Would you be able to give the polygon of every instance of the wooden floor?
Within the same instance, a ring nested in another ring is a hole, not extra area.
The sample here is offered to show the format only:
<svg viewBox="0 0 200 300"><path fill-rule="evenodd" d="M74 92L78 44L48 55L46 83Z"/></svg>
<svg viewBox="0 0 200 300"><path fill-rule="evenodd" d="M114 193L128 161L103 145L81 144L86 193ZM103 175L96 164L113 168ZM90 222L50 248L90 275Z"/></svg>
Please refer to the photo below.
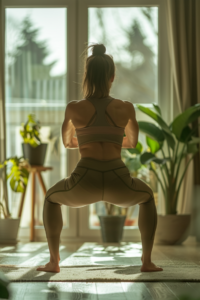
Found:
<svg viewBox="0 0 200 300"><path fill-rule="evenodd" d="M187 300L200 299L200 282L147 282L143 283L137 282L106 283L63 282L31 282L17 282L9 284L10 292L12 300L34 300L53 299L60 300L64 299L77 300L81 299L88 300L153 300L151 299L165 300L182 299ZM0 246L0 264L30 264L31 266L43 264L48 261L49 255L47 243L37 243L24 244L20 243L16 246ZM198 265L200 265L200 245L186 245L184 244L179 246L154 246L152 256L152 260L156 261L156 257L161 256L175 262L193 262ZM78 249L81 245L66 245L62 244L60 247L61 262L68 257ZM182 298L183 294L189 296L188 298Z"/></svg>

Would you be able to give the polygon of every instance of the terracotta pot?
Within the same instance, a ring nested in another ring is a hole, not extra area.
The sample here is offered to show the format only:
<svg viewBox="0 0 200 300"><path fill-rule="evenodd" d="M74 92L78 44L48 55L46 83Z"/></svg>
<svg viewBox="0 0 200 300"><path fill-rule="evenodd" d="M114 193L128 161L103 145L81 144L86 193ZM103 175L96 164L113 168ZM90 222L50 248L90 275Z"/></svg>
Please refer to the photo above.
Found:
<svg viewBox="0 0 200 300"><path fill-rule="evenodd" d="M189 233L189 226L191 218L191 215L183 214L181 215L158 215L157 226L154 243L157 244L170 245L181 244L188 237Z"/></svg>

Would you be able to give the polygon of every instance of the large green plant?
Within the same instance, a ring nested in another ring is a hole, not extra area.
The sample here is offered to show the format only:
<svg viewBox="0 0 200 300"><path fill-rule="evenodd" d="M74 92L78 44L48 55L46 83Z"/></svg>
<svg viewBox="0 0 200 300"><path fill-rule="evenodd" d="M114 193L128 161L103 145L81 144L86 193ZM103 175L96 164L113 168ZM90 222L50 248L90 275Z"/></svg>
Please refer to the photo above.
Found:
<svg viewBox="0 0 200 300"><path fill-rule="evenodd" d="M2 168L6 168L7 174L5 179L10 181L9 182L11 189L15 192L24 192L25 188L27 185L29 173L27 169L29 165L27 161L23 157L19 157L15 156L7 159L3 162L0 165L0 169ZM9 210L9 206L7 202L7 199L5 197L4 202L0 202L0 210L2 210L4 217L7 218L11 217L11 214Z"/></svg>
<svg viewBox="0 0 200 300"><path fill-rule="evenodd" d="M24 143L29 143L32 147L36 147L40 145L41 143L40 136L39 138L40 133L39 131L41 127L39 121L36 121L35 116L34 114L29 114L28 116L28 120L24 123L21 124L22 128L20 131L20 135L21 135L24 141Z"/></svg>
<svg viewBox="0 0 200 300"><path fill-rule="evenodd" d="M162 118L160 106L153 104L156 112L146 107L137 104L137 108L157 122L158 126L150 122L138 121L140 131L144 132L146 135L146 140L151 152L145 152L141 154L140 159L142 164L147 164L151 170L155 173L157 179L161 186L165 199L166 214L177 214L177 202L181 186L188 167L191 161L198 150L197 144L200 142L200 138L198 136L198 124L194 128L190 125L200 117L200 104L197 104L189 108L175 118L169 126ZM180 166L183 158L189 154L191 155L181 175L180 173ZM168 155L164 149L164 145L166 145ZM161 158L157 156L157 153L161 154ZM161 176L157 174L159 168Z"/></svg>

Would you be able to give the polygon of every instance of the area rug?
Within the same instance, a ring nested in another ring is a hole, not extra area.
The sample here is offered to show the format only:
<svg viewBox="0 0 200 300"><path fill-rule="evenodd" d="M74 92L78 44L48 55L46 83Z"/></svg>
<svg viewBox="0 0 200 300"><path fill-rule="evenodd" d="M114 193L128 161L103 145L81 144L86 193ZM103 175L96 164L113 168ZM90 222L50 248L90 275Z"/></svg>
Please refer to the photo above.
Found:
<svg viewBox="0 0 200 300"><path fill-rule="evenodd" d="M15 265L0 265L0 269L7 277L10 281L17 282L24 282L28 281L35 282L41 281L42 282L50 281L55 282L122 282L160 282L164 281L185 282L200 281L200 266L191 261L180 261L171 260L161 252L153 252L153 259L154 263L163 268L163 271L157 272L141 272L141 254L142 250L141 243L121 243L120 246L112 245L102 245L95 243L86 243L70 256L61 260L60 265L61 270L60 273L49 273L36 271L38 262L39 262L39 266L48 262L49 254L45 252L38 255L33 260L25 260L23 263Z"/></svg>
<svg viewBox="0 0 200 300"><path fill-rule="evenodd" d="M22 282L27 281L36 282L41 281L45 282L46 281L73 282L77 281L90 282L123 282L121 281L130 282L146 282L155 281L159 282L164 281L186 281L184 282L193 281L200 281L200 267L198 266L187 267L173 266L162 266L164 270L160 272L140 272L140 267L142 267L138 265L122 266L97 266L99 265L91 266L77 266L61 267L61 273L50 273L40 272L36 271L36 267L24 267L8 265L1 265L0 268L4 273L10 281L18 281Z"/></svg>

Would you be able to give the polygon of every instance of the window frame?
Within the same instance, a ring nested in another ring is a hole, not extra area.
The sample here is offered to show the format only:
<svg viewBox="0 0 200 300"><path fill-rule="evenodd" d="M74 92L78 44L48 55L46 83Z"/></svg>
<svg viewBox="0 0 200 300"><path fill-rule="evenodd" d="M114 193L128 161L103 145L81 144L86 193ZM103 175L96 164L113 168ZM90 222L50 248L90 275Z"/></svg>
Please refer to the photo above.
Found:
<svg viewBox="0 0 200 300"><path fill-rule="evenodd" d="M67 96L68 102L75 99L79 100L82 99L81 87L83 68L83 60L81 55L85 48L85 43L88 39L88 7L113 7L146 6L159 6L159 16L158 20L159 24L158 55L158 103L162 108L163 116L166 121L171 121L172 110L173 108L171 94L171 71L168 46L166 26L165 5L164 1L160 0L122 0L106 0L57 0L55 4L55 0L1 0L2 13L0 26L3 34L3 58L5 57L5 8L16 8L20 7L39 8L67 7L67 83ZM89 206L79 209L69 208L69 228L62 229L61 239L66 241L70 239L83 241L86 237L88 241L100 241L100 229L88 229L89 219ZM81 157L78 149L66 149L67 161L67 173L68 177L74 169ZM139 241L140 237L139 228L125 230L123 240L130 240ZM159 200L158 209L158 213L163 213L164 209L164 204L163 197L160 188L158 194ZM19 237L21 240L29 238L29 228L19 229ZM36 240L45 240L44 229L36 229ZM2 67L5 71L5 59L3 59Z"/></svg>
<svg viewBox="0 0 200 300"><path fill-rule="evenodd" d="M55 1L49 0L44 0L40 1L36 0L2 0L1 3L2 12L1 19L1 24L0 24L3 36L3 63L2 61L3 75L5 68L5 9L8 8L67 8L66 19L67 17L66 27L67 25L67 36L66 40L67 44L67 74L66 83L67 87L66 100L66 104L73 99L77 99L76 76L76 53L74 50L76 47L76 35L77 25L74 17L76 14L76 3L72 0L57 0L55 5ZM72 208L68 207L69 227L64 227L61 234L61 239L64 241L70 238L74 238L78 236L77 229L77 219L78 215L76 210ZM73 170L78 160L78 150L71 151L68 149L66 149L67 163L67 177ZM35 226L35 240L39 240L38 241L46 239L46 237L44 229L38 226ZM22 241L29 239L30 232L30 228L19 228L19 232L18 236ZM64 119L64 111L63 113L63 121ZM5 78L4 80L4 86L5 84Z"/></svg>
<svg viewBox="0 0 200 300"><path fill-rule="evenodd" d="M163 116L165 120L170 121L170 116L172 108L172 104L170 100L171 79L170 63L168 47L166 25L165 6L163 0L123 0L123 4L121 0L78 0L78 41L77 39L78 47L78 58L80 58L85 48L85 41L88 41L88 7L131 7L154 6L159 7L158 18L158 29L159 27L158 36L158 104L163 110ZM100 229L89 229L89 207L84 207L79 209L79 233L81 237L89 239L94 238L99 239L101 236ZM138 226L131 229L125 228L123 237L123 241L131 241L140 241L141 239ZM158 187L158 213L164 213L164 199L160 187ZM83 71L83 64L82 60L78 59L78 82L81 82ZM79 87L78 94L79 99L82 99L81 87ZM135 107L136 111L137 114L137 107Z"/></svg>

